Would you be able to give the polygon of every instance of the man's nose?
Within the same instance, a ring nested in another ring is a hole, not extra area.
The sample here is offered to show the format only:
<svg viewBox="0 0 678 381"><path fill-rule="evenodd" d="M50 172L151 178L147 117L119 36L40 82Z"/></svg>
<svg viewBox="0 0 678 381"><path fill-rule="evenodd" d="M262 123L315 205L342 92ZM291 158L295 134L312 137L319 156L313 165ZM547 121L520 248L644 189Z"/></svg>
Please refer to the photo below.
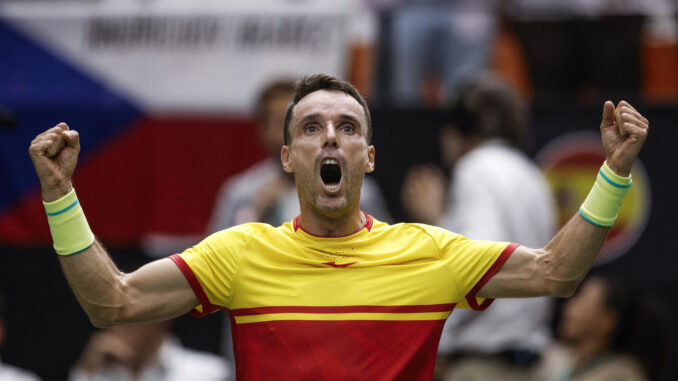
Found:
<svg viewBox="0 0 678 381"><path fill-rule="evenodd" d="M329 123L326 128L325 131L325 136L324 147L331 145L336 147L337 145L337 140L336 129L333 123Z"/></svg>

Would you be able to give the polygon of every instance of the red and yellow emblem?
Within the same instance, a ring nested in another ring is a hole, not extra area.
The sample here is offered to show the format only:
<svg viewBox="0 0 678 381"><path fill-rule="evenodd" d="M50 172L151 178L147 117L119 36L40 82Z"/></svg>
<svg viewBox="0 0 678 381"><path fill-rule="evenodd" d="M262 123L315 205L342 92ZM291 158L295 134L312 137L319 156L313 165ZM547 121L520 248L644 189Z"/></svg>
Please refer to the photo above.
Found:
<svg viewBox="0 0 678 381"><path fill-rule="evenodd" d="M545 146L537 155L537 161L542 169L553 192L557 204L560 226L566 223L578 210L594 183L599 169L606 157L598 134L586 132L576 132L560 136ZM636 158L632 172L633 185L623 201L616 221L596 261L597 264L606 263L624 254L635 242L646 226L650 208L650 185L647 174L640 160Z"/></svg>

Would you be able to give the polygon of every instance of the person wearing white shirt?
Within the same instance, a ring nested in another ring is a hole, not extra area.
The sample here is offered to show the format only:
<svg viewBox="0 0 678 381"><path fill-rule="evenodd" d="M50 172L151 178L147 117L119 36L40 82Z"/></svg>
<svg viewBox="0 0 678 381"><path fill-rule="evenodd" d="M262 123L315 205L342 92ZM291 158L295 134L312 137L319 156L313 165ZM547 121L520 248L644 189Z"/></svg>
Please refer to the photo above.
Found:
<svg viewBox="0 0 678 381"><path fill-rule="evenodd" d="M407 174L403 191L404 208L414 217L422 222L438 225L473 239L520 242L525 245L540 247L547 243L556 229L555 205L549 187L539 169L516 145L520 145L526 134L526 106L512 89L496 77L482 74L462 87L457 100L450 109L448 121L441 134L442 153L447 164L453 166L448 194L444 191L447 187L442 172L429 167L416 168ZM447 321L439 346L438 377L447 380L527 380L538 356L552 341L550 325L552 313L552 300L543 298L498 299L485 311L455 310Z"/></svg>

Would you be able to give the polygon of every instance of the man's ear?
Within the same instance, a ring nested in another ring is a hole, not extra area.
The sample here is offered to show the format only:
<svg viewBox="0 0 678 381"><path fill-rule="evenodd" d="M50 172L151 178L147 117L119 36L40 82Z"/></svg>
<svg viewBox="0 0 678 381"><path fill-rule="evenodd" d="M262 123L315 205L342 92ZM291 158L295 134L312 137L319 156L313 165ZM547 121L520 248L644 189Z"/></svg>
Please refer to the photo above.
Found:
<svg viewBox="0 0 678 381"><path fill-rule="evenodd" d="M293 173L294 171L292 163L290 159L290 149L288 145L283 145L281 148L281 159L283 170L288 173Z"/></svg>
<svg viewBox="0 0 678 381"><path fill-rule="evenodd" d="M365 171L366 173L370 173L374 171L375 167L375 149L373 145L368 146L368 158Z"/></svg>

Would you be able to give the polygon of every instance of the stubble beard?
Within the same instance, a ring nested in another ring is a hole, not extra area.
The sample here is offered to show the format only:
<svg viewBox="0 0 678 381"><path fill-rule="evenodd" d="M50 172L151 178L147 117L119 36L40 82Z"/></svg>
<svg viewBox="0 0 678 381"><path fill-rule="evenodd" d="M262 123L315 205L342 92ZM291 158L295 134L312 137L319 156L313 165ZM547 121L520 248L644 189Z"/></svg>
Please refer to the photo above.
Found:
<svg viewBox="0 0 678 381"><path fill-rule="evenodd" d="M348 199L345 195L341 195L337 197L327 197L323 195L316 195L315 200L312 204L314 210L319 214L323 215L327 217L336 217L341 216L347 213L349 209L348 207L350 203Z"/></svg>
<svg viewBox="0 0 678 381"><path fill-rule="evenodd" d="M350 174L346 172L342 181L344 181L342 192L334 196L329 196L321 189L316 193L309 187L297 186L298 194L300 198L300 202L305 202L312 209L314 213L327 218L338 218L350 213L354 204L357 203L359 208L361 188L363 179L358 180L358 189L354 189L356 185L351 185L352 182L345 183ZM314 175L309 178L297 178L295 175L295 180L298 184L311 184L317 180Z"/></svg>

